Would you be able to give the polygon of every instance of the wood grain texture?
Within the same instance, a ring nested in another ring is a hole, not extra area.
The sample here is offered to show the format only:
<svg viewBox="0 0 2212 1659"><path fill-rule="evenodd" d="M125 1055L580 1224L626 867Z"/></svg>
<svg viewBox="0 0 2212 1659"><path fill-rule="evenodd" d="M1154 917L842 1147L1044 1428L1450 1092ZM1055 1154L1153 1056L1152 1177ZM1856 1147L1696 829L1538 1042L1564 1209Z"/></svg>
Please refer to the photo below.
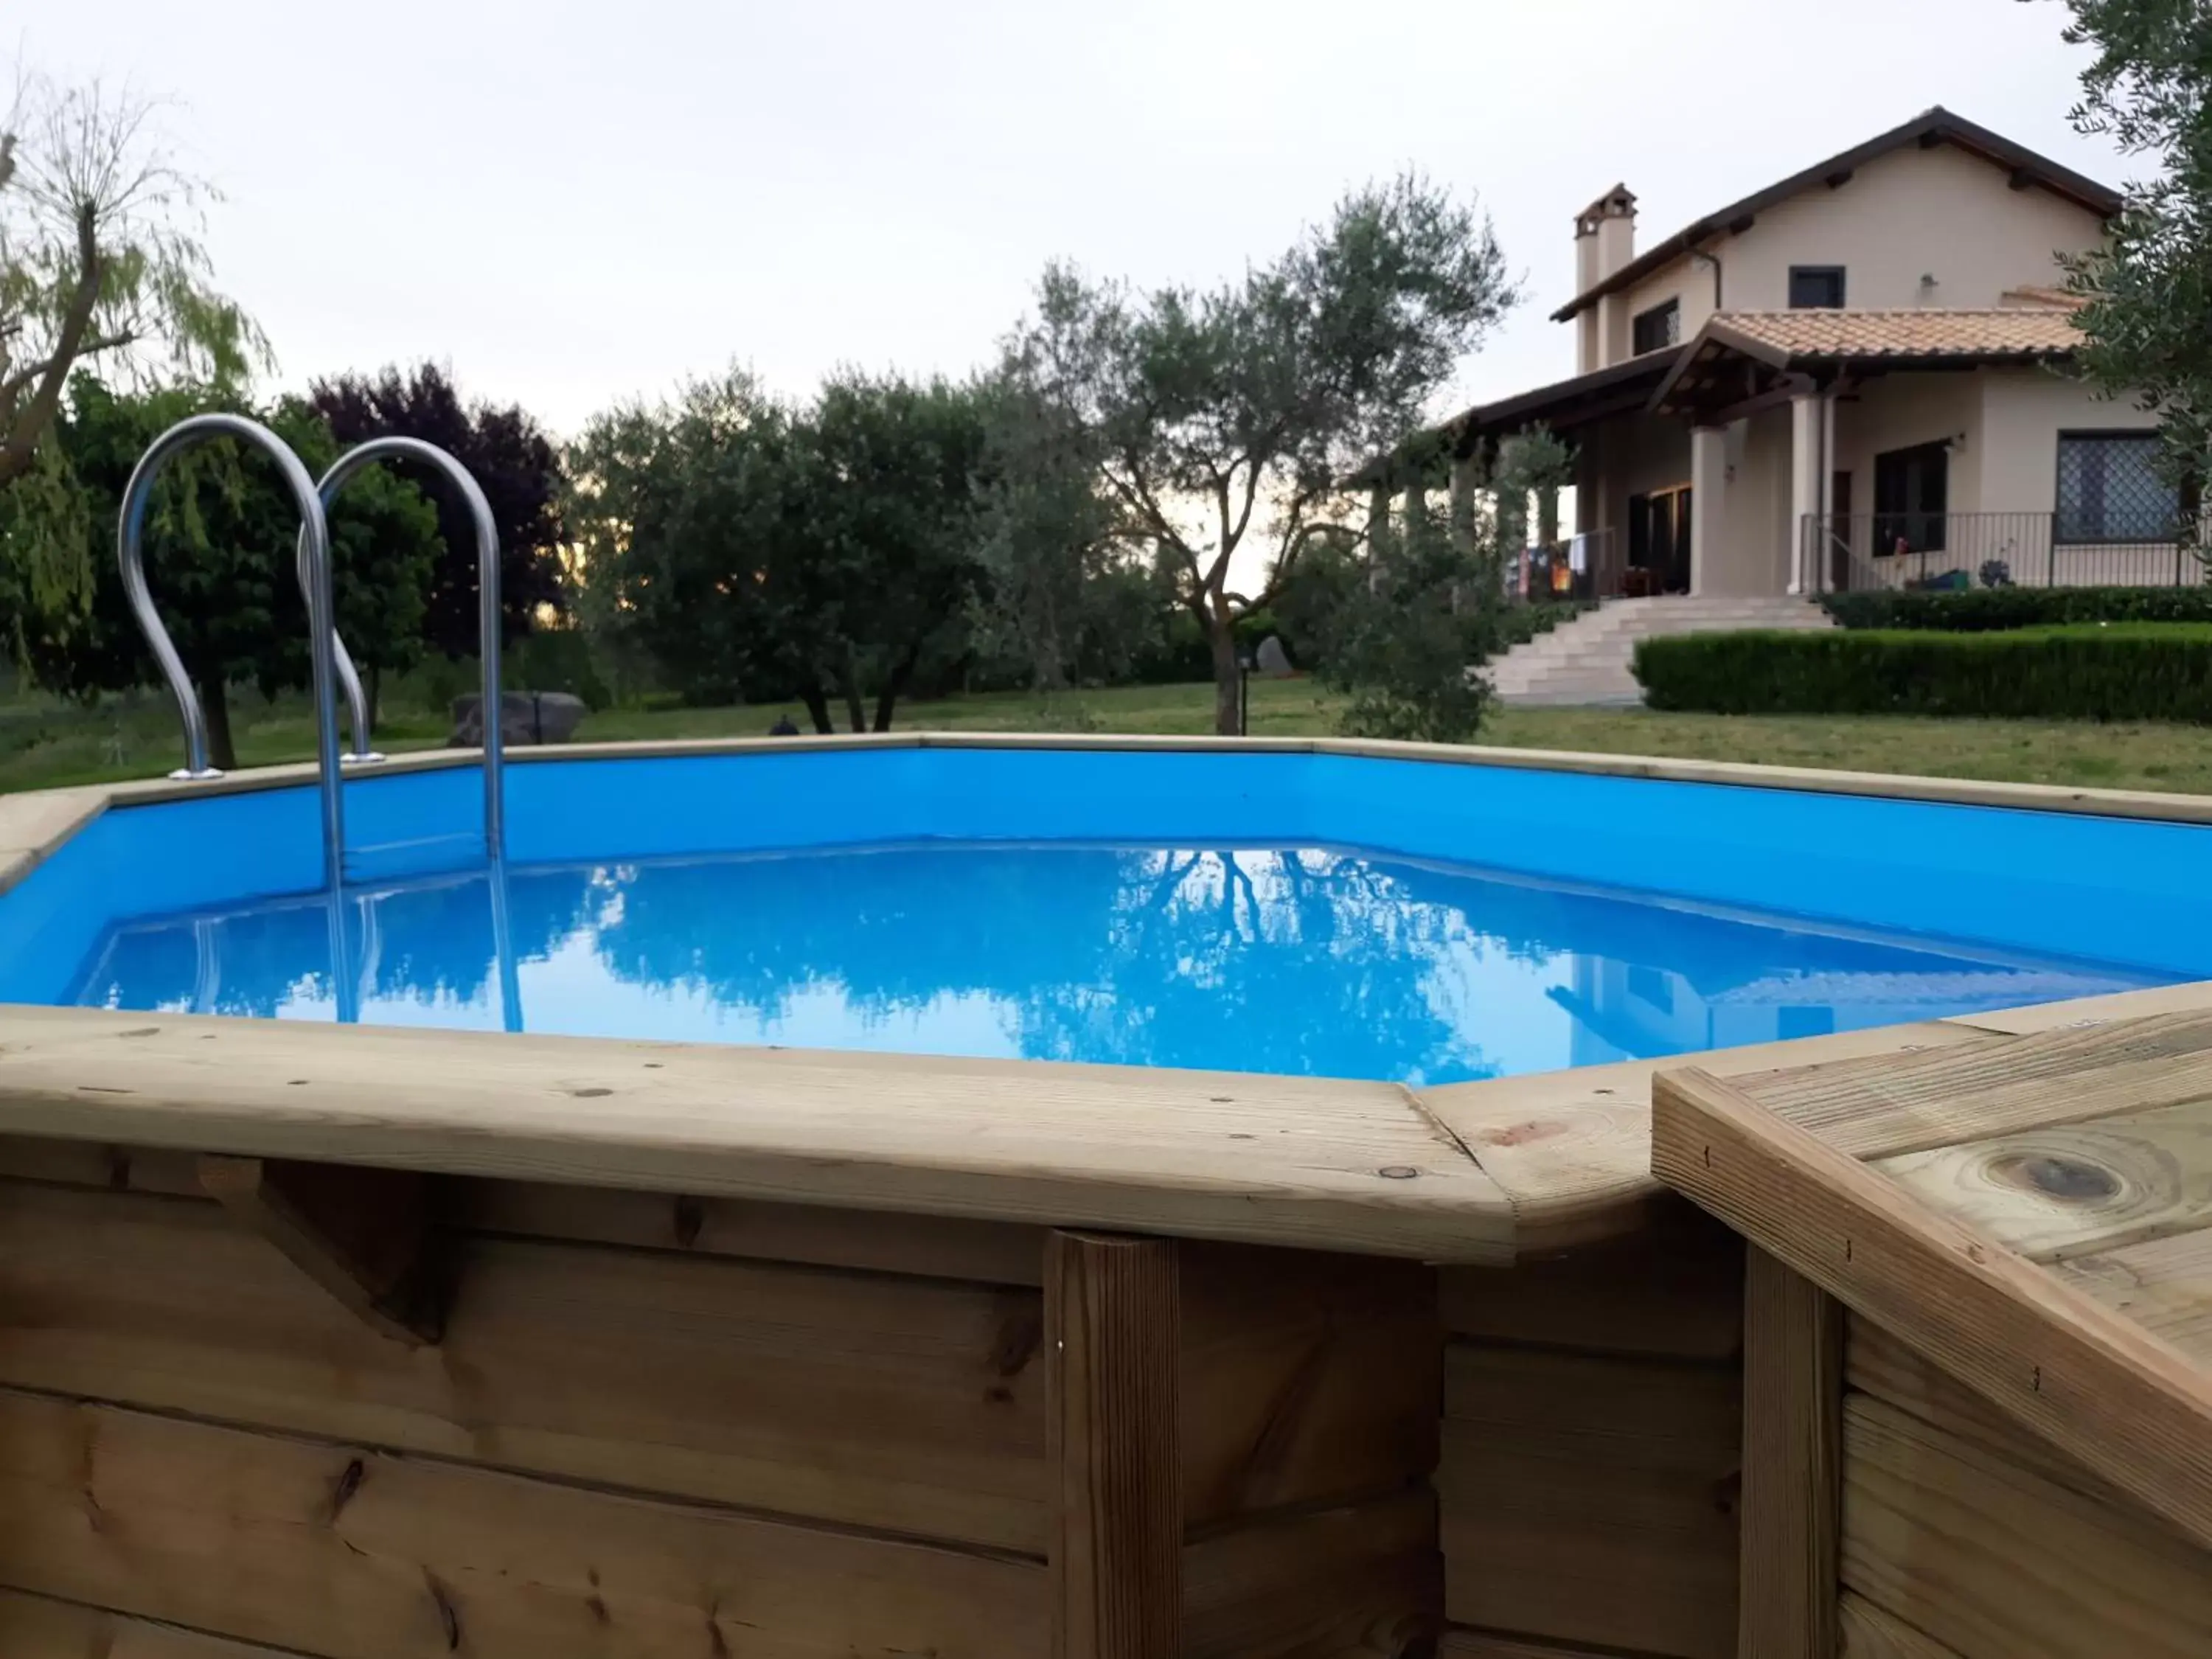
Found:
<svg viewBox="0 0 2212 1659"><path fill-rule="evenodd" d="M785 1261L994 1284L1041 1286L1046 1229L1018 1224L690 1195L458 1177L450 1179L447 1215L452 1224L474 1231Z"/></svg>
<svg viewBox="0 0 2212 1659"><path fill-rule="evenodd" d="M1044 1553L1045 1434L1041 1297L1032 1291L489 1237L460 1241L459 1290L441 1349L411 1352L376 1335L210 1203L19 1183L0 1188L0 1382L934 1537Z"/></svg>
<svg viewBox="0 0 2212 1659"><path fill-rule="evenodd" d="M1947 1017L1944 1022L1996 1033L2015 1035L2143 1018L2154 1014L2212 1010L2212 980Z"/></svg>
<svg viewBox="0 0 2212 1659"><path fill-rule="evenodd" d="M2212 1096L2212 1010L2195 1010L2083 1026L2064 1026L2015 1037L1975 1033L1971 1040L1912 1053L1814 1064L1745 1082L1743 1087L1770 1110L1854 1158L1882 1158L1995 1136L2123 1114L2154 1112Z"/></svg>
<svg viewBox="0 0 2212 1659"><path fill-rule="evenodd" d="M1180 1659L1409 1659L1427 1651L1441 1624L1441 1573L1436 1546L1436 1499L1427 1490L1415 1490L1347 1506L1268 1517L1194 1541L1183 1551L1184 1601Z"/></svg>
<svg viewBox="0 0 2212 1659"><path fill-rule="evenodd" d="M1650 1225L1629 1237L1558 1256L1526 1260L1510 1270L1449 1268L1439 1273L1442 1314L1447 1329L1460 1336L1594 1352L1718 1360L1734 1358L1742 1348L1744 1247L1739 1237L1684 1201L1656 1206Z"/></svg>
<svg viewBox="0 0 2212 1659"><path fill-rule="evenodd" d="M109 1146L95 1142L0 1134L0 1177L70 1185L203 1197L198 1155L185 1151Z"/></svg>
<svg viewBox="0 0 2212 1659"><path fill-rule="evenodd" d="M1031 1659L1046 1646L1045 1572L1042 1565L577 1488L456 1465L276 1437L40 1397L0 1392L0 1532L8 1575L19 1588L334 1659L689 1659L743 1653L750 1659L813 1659L844 1653L933 1652L945 1659Z"/></svg>
<svg viewBox="0 0 2212 1659"><path fill-rule="evenodd" d="M1958 1439L1973 1443L2046 1480L2101 1503L2127 1508L2131 1500L2084 1464L2021 1427L2006 1413L1875 1323L1853 1314L1848 1320L1845 1375L1847 1387L1887 1403Z"/></svg>
<svg viewBox="0 0 2212 1659"><path fill-rule="evenodd" d="M434 1232L429 1177L409 1171L204 1155L198 1161L199 1185L243 1228L265 1241L334 1300L381 1335L410 1346L437 1342L443 1330L451 1278L441 1234Z"/></svg>
<svg viewBox="0 0 2212 1659"><path fill-rule="evenodd" d="M2200 1365L2212 1366L2212 1231L2201 1231L2083 1257L2059 1264L2053 1270L2069 1285L2182 1352Z"/></svg>
<svg viewBox="0 0 2212 1659"><path fill-rule="evenodd" d="M2034 1261L2049 1261L2198 1230L2212 1220L2212 1099L2146 1112L2123 1112L2087 1121L2023 1129L1877 1161L1873 1166L1926 1203Z"/></svg>
<svg viewBox="0 0 2212 1659"><path fill-rule="evenodd" d="M1649 1164L1652 1079L1666 1062L1642 1060L1437 1087L1421 1091L1421 1103L1457 1136L1512 1201L1517 1218L1516 1242L1520 1256L1556 1254L1648 1228L1668 1200ZM1923 1023L1714 1051L1699 1057L1700 1063L1721 1076L1753 1075L1856 1057L1970 1045L1990 1040L1983 1034L1936 1022Z"/></svg>
<svg viewBox="0 0 2212 1659"><path fill-rule="evenodd" d="M1739 1659L1833 1659L1838 1641L1836 1617L1842 1479L1840 1439L1844 1312L1827 1293L1761 1250L1752 1250L1746 1267Z"/></svg>
<svg viewBox="0 0 2212 1659"><path fill-rule="evenodd" d="M1846 1400L1844 1577L1850 1589L1969 1659L2198 1659L2212 1649L2212 1558L2142 1516L2093 1501L1867 1395Z"/></svg>
<svg viewBox="0 0 2212 1659"><path fill-rule="evenodd" d="M0 1589L0 1652L11 1659L298 1659L280 1650L15 1591Z"/></svg>
<svg viewBox="0 0 2212 1659"><path fill-rule="evenodd" d="M2079 1459L2199 1542L2212 1542L2212 1382L2179 1353L2049 1273L1918 1203L1885 1178L1719 1079L1692 1070L1661 1078L1654 1127L1654 1170L1750 1239L1863 1315L1895 1332L2022 1424Z"/></svg>
<svg viewBox="0 0 2212 1659"><path fill-rule="evenodd" d="M1459 1146L1395 1085L1273 1076L418 1030L25 1006L4 1011L9 1039L0 1049L0 1132L633 1189L1030 1223L1066 1224L1432 1259L1498 1262L1511 1258L1515 1230L1511 1204Z"/></svg>
<svg viewBox="0 0 2212 1659"><path fill-rule="evenodd" d="M1547 1639L1700 1659L1733 1659L1737 1633L1737 1487L1741 1445L1740 1375L1729 1369L1455 1344L1448 1352L1443 1461L1439 1480L1449 1617L1459 1623Z"/></svg>
<svg viewBox="0 0 2212 1659"><path fill-rule="evenodd" d="M1181 1638L1182 1507L1176 1400L1181 1321L1176 1244L1166 1241L1105 1237L1055 1231L1047 1244L1044 1296L1047 1347L1052 1651L1055 1659L1176 1659Z"/></svg>
<svg viewBox="0 0 2212 1659"><path fill-rule="evenodd" d="M1846 1592L1838 1596L1838 1613L1841 1652L1844 1659L1961 1659L1961 1656L1862 1597Z"/></svg>
<svg viewBox="0 0 2212 1659"><path fill-rule="evenodd" d="M1180 1247L1182 1338L1179 1382L1183 1523L1187 1532L1269 1510L1391 1492L1428 1479L1437 1463L1442 1352L1434 1273L1415 1263L1188 1243Z"/></svg>

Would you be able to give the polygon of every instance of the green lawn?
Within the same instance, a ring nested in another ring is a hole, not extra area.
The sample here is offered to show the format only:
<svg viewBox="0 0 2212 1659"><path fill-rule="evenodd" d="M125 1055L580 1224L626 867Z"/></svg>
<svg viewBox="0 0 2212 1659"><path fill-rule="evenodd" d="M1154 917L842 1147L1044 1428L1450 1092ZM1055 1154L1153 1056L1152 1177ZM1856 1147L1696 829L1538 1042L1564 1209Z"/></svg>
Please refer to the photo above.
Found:
<svg viewBox="0 0 2212 1659"><path fill-rule="evenodd" d="M1610 709L1505 709L1486 727L1482 741L1499 744L2065 784L2212 793L2212 727L1862 717L1728 716ZM181 739L167 696L151 695L88 712L27 696L0 704L0 792L158 775L179 764ZM964 730L1073 730L1191 734L1210 729L1212 691L1210 685L1115 688L1050 708L1025 694L993 694L901 706L901 726ZM605 739L763 734L781 710L766 708L614 711L588 716L580 735ZM247 695L232 713L242 765L306 758L313 754L312 720L297 697L267 705ZM1254 682L1252 730L1261 735L1312 735L1334 731L1335 704L1308 683ZM447 734L442 717L412 712L389 719L378 741L387 751L435 746Z"/></svg>

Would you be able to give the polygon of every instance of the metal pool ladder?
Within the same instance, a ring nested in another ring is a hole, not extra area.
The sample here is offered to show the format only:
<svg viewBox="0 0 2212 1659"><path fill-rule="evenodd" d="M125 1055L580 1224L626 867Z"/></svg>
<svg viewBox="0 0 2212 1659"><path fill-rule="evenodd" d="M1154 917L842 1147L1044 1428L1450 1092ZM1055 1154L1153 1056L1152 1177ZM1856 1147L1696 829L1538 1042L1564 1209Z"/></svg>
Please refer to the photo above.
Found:
<svg viewBox="0 0 2212 1659"><path fill-rule="evenodd" d="M176 455L200 442L227 436L259 449L274 461L298 505L301 520L295 564L308 610L325 880L335 889L346 876L341 759L371 765L383 759L369 748L369 715L357 672L337 632L326 505L348 479L375 461L404 458L434 466L460 490L476 529L479 559L485 851L495 864L503 854L503 757L500 694L501 594L498 539L488 502L472 477L448 453L420 440L395 436L372 440L346 453L315 483L292 449L265 426L240 416L211 412L188 417L161 434L141 459L127 483L118 524L118 559L126 599L178 705L185 736L185 765L168 775L180 781L210 781L222 775L209 764L206 721L198 695L151 599L144 573L143 543L145 516L159 473ZM336 702L342 690L349 705L355 752L340 757Z"/></svg>

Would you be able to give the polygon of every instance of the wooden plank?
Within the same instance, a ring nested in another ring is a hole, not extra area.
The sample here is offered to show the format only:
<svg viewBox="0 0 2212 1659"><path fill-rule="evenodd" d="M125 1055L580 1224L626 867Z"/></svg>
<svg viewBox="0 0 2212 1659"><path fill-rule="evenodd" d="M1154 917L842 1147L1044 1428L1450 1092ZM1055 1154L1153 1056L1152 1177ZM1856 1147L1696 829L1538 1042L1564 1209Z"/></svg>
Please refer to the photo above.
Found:
<svg viewBox="0 0 2212 1659"><path fill-rule="evenodd" d="M0 1589L0 1651L11 1659L297 1659L276 1650L12 1590Z"/></svg>
<svg viewBox="0 0 2212 1659"><path fill-rule="evenodd" d="M0 1190L0 1382L929 1536L1044 1554L1045 1426L1042 1301L1037 1292L712 1258L486 1237L460 1242L459 1294L441 1348L411 1352L374 1334L210 1203L21 1184Z"/></svg>
<svg viewBox="0 0 2212 1659"><path fill-rule="evenodd" d="M0 1132L640 1190L1133 1231L1446 1261L1505 1262L1514 1251L1513 1206L1468 1154L1396 1085L1321 1079L401 1029L10 1006L0 1058Z"/></svg>
<svg viewBox="0 0 2212 1659"><path fill-rule="evenodd" d="M200 1183L197 1155L175 1150L108 1146L96 1142L0 1134L0 1177L198 1197L205 1196Z"/></svg>
<svg viewBox="0 0 2212 1659"><path fill-rule="evenodd" d="M1438 1649L1439 1659L1628 1659L1620 1649L1605 1650L1526 1639L1516 1637L1457 1628L1447 1631Z"/></svg>
<svg viewBox="0 0 2212 1659"><path fill-rule="evenodd" d="M434 1229L429 1178L412 1172L205 1155L199 1161L199 1184L236 1222L266 1242L343 1307L384 1336L409 1346L436 1343L442 1333L450 1288L450 1267Z"/></svg>
<svg viewBox="0 0 2212 1659"><path fill-rule="evenodd" d="M2200 1542L2212 1542L2212 1382L2179 1354L2033 1264L1921 1206L1890 1182L1715 1078L1688 1070L1660 1079L1652 1158L1655 1171L1759 1245L1927 1355L2026 1426L2058 1445Z"/></svg>
<svg viewBox="0 0 2212 1659"><path fill-rule="evenodd" d="M1948 1017L1945 1022L2001 1034L2024 1035L2064 1027L2079 1027L2119 1019L2137 1019L2160 1013L2212 1010L2212 981L2194 982Z"/></svg>
<svg viewBox="0 0 2212 1659"><path fill-rule="evenodd" d="M2123 1022L2057 1028L2017 1037L1987 1036L1920 1052L1805 1066L1744 1085L1766 1109L1853 1158L1887 1158L2001 1134L2179 1105L2212 1095L2212 1010L2191 1010Z"/></svg>
<svg viewBox="0 0 2212 1659"><path fill-rule="evenodd" d="M1844 1578L1852 1591L1970 1659L2198 1659L2212 1649L2212 1559L2141 1515L2093 1501L1863 1395L1846 1401Z"/></svg>
<svg viewBox="0 0 2212 1659"><path fill-rule="evenodd" d="M1441 1588L1434 1496L1424 1488L1348 1506L1266 1518L1194 1541L1183 1551L1184 1596L1180 1659L1400 1659L1427 1650L1441 1624Z"/></svg>
<svg viewBox="0 0 2212 1659"><path fill-rule="evenodd" d="M1422 1090L1419 1101L1464 1144L1514 1205L1519 1255L1553 1255L1650 1227L1669 1199L1649 1168L1652 1079L1668 1061L1638 1060ZM1983 1034L1933 1021L1719 1050L1700 1056L1700 1063L1721 1076L1759 1075L1781 1068L1991 1042Z"/></svg>
<svg viewBox="0 0 2212 1659"><path fill-rule="evenodd" d="M1753 1249L1747 1261L1745 1303L1744 1420L1739 1654L1741 1659L1832 1659L1838 1644L1836 1607L1841 1498L1840 1432L1843 1382L1844 1310L1823 1291L1761 1250Z"/></svg>
<svg viewBox="0 0 2212 1659"><path fill-rule="evenodd" d="M824 1654L903 1652L1030 1659L1046 1645L1045 1571L1039 1565L604 1492L470 1468L10 1393L0 1393L0 1526L8 1575L17 1587L335 1659L440 1659L454 1651L490 1659L683 1659L742 1653L749 1659L821 1659Z"/></svg>
<svg viewBox="0 0 2212 1659"><path fill-rule="evenodd" d="M1182 1607L1182 1515L1176 1395L1180 1328L1176 1246L1170 1242L1094 1237L1056 1231L1047 1243L1044 1295L1048 1382L1049 1560L1054 1659L1176 1659Z"/></svg>
<svg viewBox="0 0 2212 1659"><path fill-rule="evenodd" d="M1873 1166L1931 1206L2028 1257L2045 1262L2193 1231L2212 1221L2212 1099L2156 1110L2120 1113L2087 1122L2025 1129L1881 1160Z"/></svg>
<svg viewBox="0 0 2212 1659"><path fill-rule="evenodd" d="M1849 1316L1845 1370L1847 1386L1905 1412L1947 1434L1979 1446L2047 1480L2100 1502L2124 1507L2131 1501L2102 1477L2035 1435L2025 1433L2009 1416L1880 1327L1855 1315Z"/></svg>
<svg viewBox="0 0 2212 1659"><path fill-rule="evenodd" d="M1847 1591L1838 1597L1838 1622L1843 1659L1961 1659L1955 1650L1938 1643L1893 1615Z"/></svg>
<svg viewBox="0 0 2212 1659"><path fill-rule="evenodd" d="M1448 1353L1444 1455L1439 1480L1449 1617L1460 1623L1550 1639L1699 1659L1733 1659L1737 1632L1737 1487L1741 1445L1740 1376L1729 1369L1455 1345Z"/></svg>
<svg viewBox="0 0 2212 1659"><path fill-rule="evenodd" d="M1686 1203L1661 1206L1652 1226L1625 1238L1557 1257L1526 1261L1510 1270L1449 1268L1439 1278L1443 1316L1447 1328L1457 1335L1594 1352L1719 1360L1738 1355L1742 1346L1744 1247L1737 1236Z"/></svg>
<svg viewBox="0 0 2212 1659"><path fill-rule="evenodd" d="M1010 1224L738 1200L518 1182L455 1178L450 1182L447 1213L454 1224L483 1231L752 1258L996 1284L1041 1286L1046 1229Z"/></svg>
<svg viewBox="0 0 2212 1659"><path fill-rule="evenodd" d="M1232 1246L1188 1244L1180 1247L1182 1340L1179 1385L1183 1524L1186 1531L1278 1508L1394 1492L1428 1479L1437 1463L1442 1353L1434 1272L1410 1262Z"/></svg>
<svg viewBox="0 0 2212 1659"><path fill-rule="evenodd" d="M2182 1352L2200 1365L2212 1366L2212 1231L2200 1231L2084 1257L2057 1265L2053 1270L2071 1285Z"/></svg>

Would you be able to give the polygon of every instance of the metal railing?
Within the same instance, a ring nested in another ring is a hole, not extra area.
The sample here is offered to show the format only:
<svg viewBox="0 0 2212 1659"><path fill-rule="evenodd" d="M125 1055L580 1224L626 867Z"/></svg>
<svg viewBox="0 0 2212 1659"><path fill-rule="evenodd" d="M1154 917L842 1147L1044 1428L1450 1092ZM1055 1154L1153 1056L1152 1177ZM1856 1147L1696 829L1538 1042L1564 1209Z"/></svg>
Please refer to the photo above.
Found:
<svg viewBox="0 0 2212 1659"><path fill-rule="evenodd" d="M343 880L344 838L337 710L336 635L327 525L317 486L292 449L261 423L229 413L209 413L187 417L162 434L143 456L127 483L118 523L118 563L128 602L178 705L185 742L185 766L170 776L181 780L210 780L222 775L209 764L207 728L201 700L152 601L144 573L143 543L145 515L160 473L176 455L204 441L228 437L259 449L275 463L301 511L300 558L309 617L311 662L318 735L322 832L326 882L334 886Z"/></svg>
<svg viewBox="0 0 2212 1659"><path fill-rule="evenodd" d="M2095 526L2064 522L2054 512L1938 513L1806 514L1800 526L1799 568L1810 592L1833 592L1889 588L1941 589L1996 586L2194 586L2207 580L2206 549L2176 532L2154 538L2094 534Z"/></svg>
<svg viewBox="0 0 2212 1659"><path fill-rule="evenodd" d="M479 561L485 850L495 867L503 856L503 726L500 679L501 603L497 534L488 502L471 476L447 453L417 439L395 436L370 441L345 453L316 482L287 444L261 423L229 413L191 416L161 434L141 459L127 483L118 521L118 562L127 601L177 704L185 738L185 765L169 775L181 781L213 781L222 775L210 764L206 718L199 695L153 602L145 574L143 544L146 514L160 473L176 455L201 442L228 437L263 451L276 465L299 508L301 523L295 562L308 611L325 884L335 892L345 881L343 803L337 704L342 692L349 704L357 763L380 760L370 747L370 714L357 672L337 632L326 504L356 472L380 460L409 459L435 468L463 494L477 534Z"/></svg>

